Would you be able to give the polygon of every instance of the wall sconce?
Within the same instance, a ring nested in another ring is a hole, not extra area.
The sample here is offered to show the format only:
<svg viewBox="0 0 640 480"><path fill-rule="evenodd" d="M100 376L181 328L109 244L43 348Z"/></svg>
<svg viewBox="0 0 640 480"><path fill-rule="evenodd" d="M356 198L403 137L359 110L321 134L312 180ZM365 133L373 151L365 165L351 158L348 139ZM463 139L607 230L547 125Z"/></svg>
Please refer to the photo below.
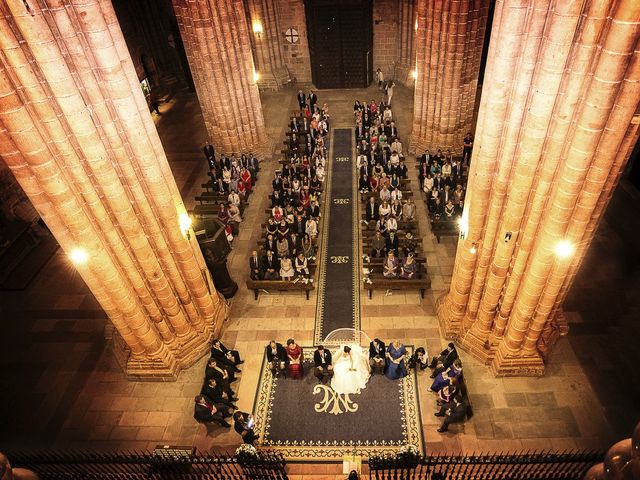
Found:
<svg viewBox="0 0 640 480"><path fill-rule="evenodd" d="M415 21L414 28L416 32L418 29L418 19L416 19Z"/></svg>
<svg viewBox="0 0 640 480"><path fill-rule="evenodd" d="M416 80L418 75L417 70L418 69L415 69L411 71L411 75L414 80Z"/></svg>
<svg viewBox="0 0 640 480"><path fill-rule="evenodd" d="M252 26L253 31L259 41L263 32L263 28L261 22L258 20L254 20Z"/></svg>
<svg viewBox="0 0 640 480"><path fill-rule="evenodd" d="M475 241L470 248L469 251L472 254L476 254L478 249L478 245Z"/></svg>
<svg viewBox="0 0 640 480"><path fill-rule="evenodd" d="M89 256L87 252L84 248L77 247L72 249L69 253L69 258L74 265L78 266L87 263Z"/></svg>
<svg viewBox="0 0 640 480"><path fill-rule="evenodd" d="M179 215L179 223L180 229L184 237L185 236L189 241L190 239L190 229L192 224L192 220L190 216L186 213L183 213Z"/></svg>
<svg viewBox="0 0 640 480"><path fill-rule="evenodd" d="M554 249L557 257L561 259L566 259L572 256L575 251L575 245L568 240L560 240L556 245Z"/></svg>
<svg viewBox="0 0 640 480"><path fill-rule="evenodd" d="M260 77L260 76L259 72L255 71L254 72L253 76L254 78L254 82L257 83L259 81Z"/></svg>

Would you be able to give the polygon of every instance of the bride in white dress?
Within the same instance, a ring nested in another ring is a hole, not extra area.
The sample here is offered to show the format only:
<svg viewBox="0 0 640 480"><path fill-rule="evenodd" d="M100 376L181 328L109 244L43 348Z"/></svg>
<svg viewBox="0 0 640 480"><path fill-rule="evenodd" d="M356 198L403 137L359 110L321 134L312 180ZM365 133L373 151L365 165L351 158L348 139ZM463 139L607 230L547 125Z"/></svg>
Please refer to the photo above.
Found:
<svg viewBox="0 0 640 480"><path fill-rule="evenodd" d="M333 355L333 366L334 374L331 380L331 387L337 394L354 394L365 388L370 375L370 368L367 355L365 355L362 348L358 345L342 345Z"/></svg>

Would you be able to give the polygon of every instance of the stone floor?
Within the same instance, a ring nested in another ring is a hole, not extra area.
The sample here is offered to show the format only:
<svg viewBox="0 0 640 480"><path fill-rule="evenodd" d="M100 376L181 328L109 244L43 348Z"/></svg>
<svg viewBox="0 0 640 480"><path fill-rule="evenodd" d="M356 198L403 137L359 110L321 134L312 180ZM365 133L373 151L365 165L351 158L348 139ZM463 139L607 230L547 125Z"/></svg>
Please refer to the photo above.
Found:
<svg viewBox="0 0 640 480"><path fill-rule="evenodd" d="M485 367L462 354L475 418L443 435L438 433L433 398L425 391L431 380L425 375L420 376L422 418L427 452L466 452L538 449L605 448L616 439L627 437L640 417L640 334L637 320L640 303L638 200L633 191L619 188L564 307L572 327L569 336L559 342L543 378L493 378ZM234 431L199 426L192 418L192 399L201 386L205 359L182 373L175 383L127 382L104 338L106 317L64 256L59 251L24 292L0 292L0 315L3 327L0 373L0 447L78 447L132 449L150 448L158 444L195 445L202 449L236 447L239 442ZM241 288L232 302L231 316L224 334L224 343L237 347L246 359L241 379L237 384L241 410L252 411L263 349L269 340L295 337L301 343L312 342L315 307L315 294L307 302L301 294L262 294L257 302L245 288L247 252L252 249L260 233L255 225L262 222L271 178L276 159L264 162L261 175L230 257L230 271ZM416 292L361 296L363 330L373 337L396 338L437 352L445 341L439 335L434 302L450 285L456 240L444 239L438 244L422 221L422 233L433 290L422 301ZM183 91L161 106L162 115L154 117L178 185L189 208L205 177L206 166L200 150L206 135L195 95ZM296 105L294 90L263 94L264 113L274 145L281 145L287 114ZM378 99L378 90L319 91L319 101L330 104L333 126L350 126L353 99ZM405 146L411 129L412 92L399 86L394 97L394 112ZM425 218L424 204L418 201L420 215ZM313 472L334 473L329 466ZM416 175L409 161L410 175Z"/></svg>

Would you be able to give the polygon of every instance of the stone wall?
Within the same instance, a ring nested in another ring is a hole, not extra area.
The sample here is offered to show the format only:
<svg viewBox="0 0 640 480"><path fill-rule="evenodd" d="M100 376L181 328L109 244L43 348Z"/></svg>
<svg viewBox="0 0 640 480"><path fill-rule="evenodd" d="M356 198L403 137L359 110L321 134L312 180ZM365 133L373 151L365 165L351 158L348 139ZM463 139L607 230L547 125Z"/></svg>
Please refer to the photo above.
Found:
<svg viewBox="0 0 640 480"><path fill-rule="evenodd" d="M398 33L400 8L398 0L375 0L373 8L373 71L375 72L380 67L387 81L395 76L395 67L399 57L399 37Z"/></svg>
<svg viewBox="0 0 640 480"><path fill-rule="evenodd" d="M282 48L286 65L292 78L296 78L297 82L302 83L309 83L312 81L309 48L307 36L305 9L303 0L278 0L279 13ZM290 28L295 29L298 33L298 40L294 44L287 41L285 37L285 32Z"/></svg>

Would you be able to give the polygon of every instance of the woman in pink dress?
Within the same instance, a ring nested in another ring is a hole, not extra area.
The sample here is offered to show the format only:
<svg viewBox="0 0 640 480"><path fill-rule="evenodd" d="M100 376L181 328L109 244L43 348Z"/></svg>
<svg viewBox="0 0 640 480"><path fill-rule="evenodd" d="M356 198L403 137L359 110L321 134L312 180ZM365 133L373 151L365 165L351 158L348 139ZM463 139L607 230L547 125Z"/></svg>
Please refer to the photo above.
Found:
<svg viewBox="0 0 640 480"><path fill-rule="evenodd" d="M288 367L288 371L290 378L295 379L303 379L303 367L302 369L303 353L302 348L292 339L288 339L287 342L286 352L289 360Z"/></svg>

